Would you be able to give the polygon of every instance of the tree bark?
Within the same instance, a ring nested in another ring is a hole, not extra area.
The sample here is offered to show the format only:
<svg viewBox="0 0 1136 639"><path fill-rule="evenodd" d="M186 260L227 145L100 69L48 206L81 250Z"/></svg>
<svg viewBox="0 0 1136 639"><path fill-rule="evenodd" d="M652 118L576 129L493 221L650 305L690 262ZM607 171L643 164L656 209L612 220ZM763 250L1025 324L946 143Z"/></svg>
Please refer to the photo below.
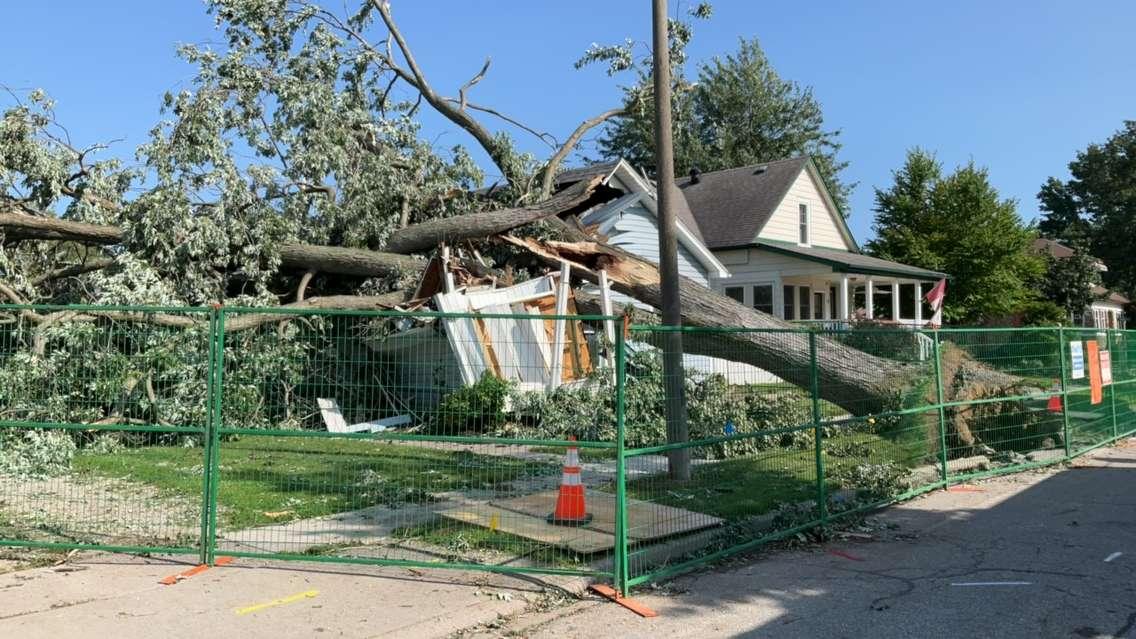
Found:
<svg viewBox="0 0 1136 639"><path fill-rule="evenodd" d="M809 388L811 383L810 339L796 327L773 316L755 311L681 276L680 287L683 325L711 328L742 329L725 332L707 332L685 341L685 351L750 364L768 371L798 386ZM911 386L914 376L925 377L925 371L918 367L871 355L818 335L817 358L820 396L858 416L894 409L903 389ZM573 274L598 284L599 269L605 269L613 289L656 308L661 306L662 289L658 271L653 264L619 249L595 241L543 242L528 238L504 237L505 241L533 252L551 265L566 259L571 265Z"/></svg>
<svg viewBox="0 0 1136 639"><path fill-rule="evenodd" d="M578 183L551 198L540 203L524 207L482 212L424 222L395 231L386 244L385 250L395 253L412 253L434 248L444 242L452 242L468 239L489 237L529 223L557 215L574 212L595 203L593 198L603 179L601 175L588 181Z"/></svg>

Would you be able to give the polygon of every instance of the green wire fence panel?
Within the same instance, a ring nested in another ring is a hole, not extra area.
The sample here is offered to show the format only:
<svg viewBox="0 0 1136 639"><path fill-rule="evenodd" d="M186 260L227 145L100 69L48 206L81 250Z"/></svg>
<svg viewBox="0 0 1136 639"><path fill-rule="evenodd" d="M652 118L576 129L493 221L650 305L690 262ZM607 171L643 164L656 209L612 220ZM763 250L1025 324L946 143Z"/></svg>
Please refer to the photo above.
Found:
<svg viewBox="0 0 1136 639"><path fill-rule="evenodd" d="M586 575L612 580L621 591L954 482L1062 461L1136 432L1136 332L1069 328L915 330L870 324L769 329L625 327L622 317L555 315L555 295L547 292L520 300L485 299L480 313L414 313L284 309L0 306L0 545L198 554L203 562L222 554L266 558ZM676 332L682 338L681 380L666 380L662 352ZM683 388L685 434L666 412L666 388ZM1094 361L1104 361L1099 392Z"/></svg>
<svg viewBox="0 0 1136 639"><path fill-rule="evenodd" d="M208 310L180 309L0 306L0 469L0 545L80 547L197 552L201 549L206 462L202 446L206 435L211 319Z"/></svg>
<svg viewBox="0 0 1136 639"><path fill-rule="evenodd" d="M617 318L498 314L303 313L227 310L222 312L224 359L216 484L216 552L240 556L284 557L406 565L445 565L507 571L609 573L615 541L615 366L612 339ZM573 462L564 467L571 446Z"/></svg>
<svg viewBox="0 0 1136 639"><path fill-rule="evenodd" d="M1065 454L1065 416L1060 398L1062 367L1061 335L1057 329L1004 330L978 329L949 329L939 334L942 381L946 395L945 422L949 479L953 480L975 475L1061 459Z"/></svg>

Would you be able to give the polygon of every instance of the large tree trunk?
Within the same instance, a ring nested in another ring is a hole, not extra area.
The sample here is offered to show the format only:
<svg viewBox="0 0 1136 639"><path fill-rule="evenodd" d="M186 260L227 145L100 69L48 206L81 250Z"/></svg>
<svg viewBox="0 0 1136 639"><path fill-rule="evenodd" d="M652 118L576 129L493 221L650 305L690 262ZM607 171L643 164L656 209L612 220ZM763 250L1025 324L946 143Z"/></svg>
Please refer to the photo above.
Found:
<svg viewBox="0 0 1136 639"><path fill-rule="evenodd" d="M602 184L603 176L597 176L590 180L578 183L540 203L524 207L482 212L447 218L436 219L409 226L395 231L386 243L385 250L396 253L412 253L435 249L439 244L465 239L490 237L538 220L562 214L582 211L591 205L611 198L607 196L596 196L596 189Z"/></svg>
<svg viewBox="0 0 1136 639"><path fill-rule="evenodd" d="M538 220L580 211L613 198L612 189L601 188L602 177L577 184L547 201L526 207L487 211L430 221L406 227L395 232L385 252L348 248L295 243L284 244L280 248L281 263L284 268L346 276L373 277L418 273L426 266L426 262L406 254L435 248L439 242L481 238L499 234ZM35 239L78 242L87 244L114 245L123 243L123 231L117 226L91 224L23 213L0 212L0 225L6 240Z"/></svg>
<svg viewBox="0 0 1136 639"><path fill-rule="evenodd" d="M703 333L684 341L684 351L749 364L764 369L798 386L811 388L810 336L800 332L800 327L751 309L685 278L681 278L680 290L683 324L689 326L742 330ZM866 415L899 408L901 396L929 380L928 368L872 355L818 334L816 340L819 396L844 408L854 415ZM654 264L614 247L596 241L542 242L529 238L505 237L506 242L528 249L552 265L566 259L572 266L573 274L598 284L600 268L605 270L613 289L657 308L662 300L659 275ZM985 384L1013 388L1021 380L986 368ZM948 385L951 396L965 396L966 389ZM564 225L569 235L582 236L580 230Z"/></svg>

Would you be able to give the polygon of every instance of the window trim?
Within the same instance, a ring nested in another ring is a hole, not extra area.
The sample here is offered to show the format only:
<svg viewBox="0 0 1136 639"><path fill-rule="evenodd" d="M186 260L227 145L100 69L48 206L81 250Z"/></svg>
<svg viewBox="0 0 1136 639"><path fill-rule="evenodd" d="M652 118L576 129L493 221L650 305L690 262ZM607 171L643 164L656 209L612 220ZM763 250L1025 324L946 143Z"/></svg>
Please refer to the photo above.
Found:
<svg viewBox="0 0 1136 639"><path fill-rule="evenodd" d="M756 305L756 289L760 287L764 287L769 289L769 309L768 314L776 316L776 306L775 283L772 281L762 281L760 282L754 282L749 284L749 288L750 298L749 307L755 310L759 310Z"/></svg>
<svg viewBox="0 0 1136 639"><path fill-rule="evenodd" d="M800 202L798 210L798 221L797 225L798 233L798 245L804 247L811 247L811 208L808 203Z"/></svg>

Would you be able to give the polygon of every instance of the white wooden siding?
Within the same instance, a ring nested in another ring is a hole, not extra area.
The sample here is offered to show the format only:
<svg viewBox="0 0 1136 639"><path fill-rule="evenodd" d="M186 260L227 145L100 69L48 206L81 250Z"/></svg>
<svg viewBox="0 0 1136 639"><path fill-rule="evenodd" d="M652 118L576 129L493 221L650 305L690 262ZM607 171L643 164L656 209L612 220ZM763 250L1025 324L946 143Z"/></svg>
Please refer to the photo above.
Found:
<svg viewBox="0 0 1136 639"><path fill-rule="evenodd" d="M771 217L757 236L761 239L776 240L797 244L800 238L799 227L799 205L803 203L808 205L810 213L809 241L812 246L852 250L841 232L835 215L840 215L828 207L818 185L808 170L802 170Z"/></svg>
<svg viewBox="0 0 1136 639"><path fill-rule="evenodd" d="M746 282L765 279L772 280L776 277L806 276L832 273L832 268L826 265L772 252L755 249L733 249L735 250L715 252L716 256L725 264L731 273L731 277L717 280L722 286L737 285L733 282ZM728 253L729 260L722 258Z"/></svg>
<svg viewBox="0 0 1136 639"><path fill-rule="evenodd" d="M620 218L609 232L609 242L642 258L657 264L659 260L658 231L656 226L655 217L640 203L624 208ZM678 244L678 269L680 273L704 286L709 286L708 272L684 245ZM586 224L602 223L602 219L587 218ZM621 215L614 212L610 215Z"/></svg>

